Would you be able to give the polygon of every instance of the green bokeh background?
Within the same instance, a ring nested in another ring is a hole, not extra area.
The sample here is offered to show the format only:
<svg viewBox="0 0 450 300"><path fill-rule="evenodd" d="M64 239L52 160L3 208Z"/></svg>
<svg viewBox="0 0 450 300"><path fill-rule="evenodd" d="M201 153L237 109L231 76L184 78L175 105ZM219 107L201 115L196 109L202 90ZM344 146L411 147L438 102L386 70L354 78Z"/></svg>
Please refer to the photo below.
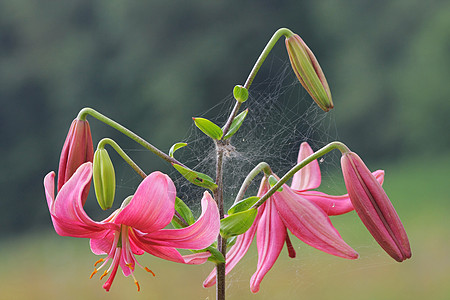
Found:
<svg viewBox="0 0 450 300"><path fill-rule="evenodd" d="M54 233L45 203L42 180L46 173L57 168L59 154L70 123L82 107L91 106L131 128L165 151L174 143L183 139L191 126L191 117L201 114L211 118L216 112L207 110L229 96L234 85L243 82L269 37L280 27L287 27L300 34L318 57L332 90L335 108L331 113L338 138L363 157L371 169L386 169L385 187L405 225L412 244L413 258L401 264L391 260L371 238L354 213L332 220L343 236L362 256L358 261L348 261L326 255L296 240L297 257L291 261L283 251L279 260L263 281L260 292L252 296L247 285L256 265L256 245L229 277L228 294L230 299L444 299L450 298L449 220L450 130L450 3L446 1L329 1L133 1L101 1L1 0L0 5L0 187L2 192L0 209L0 299L121 299L125 298L168 299L214 299L214 289L202 289L201 282L212 266L181 266L145 255L140 260L158 275L154 278L137 271L142 290L137 294L132 280L118 275L110 293L105 293L97 279L88 280L95 257L89 250L87 240L59 237ZM108 135L122 144L150 169L170 170L168 166L142 151L118 134L93 121L94 140ZM269 58L269 65L284 64L289 60L280 41ZM255 81L255 86L262 89L272 69L264 65ZM138 184L121 173L122 185L131 190ZM328 186L335 192L343 192L341 181L333 180ZM301 86L297 84L296 89L307 100ZM311 136L315 140L324 142L324 138Z"/></svg>

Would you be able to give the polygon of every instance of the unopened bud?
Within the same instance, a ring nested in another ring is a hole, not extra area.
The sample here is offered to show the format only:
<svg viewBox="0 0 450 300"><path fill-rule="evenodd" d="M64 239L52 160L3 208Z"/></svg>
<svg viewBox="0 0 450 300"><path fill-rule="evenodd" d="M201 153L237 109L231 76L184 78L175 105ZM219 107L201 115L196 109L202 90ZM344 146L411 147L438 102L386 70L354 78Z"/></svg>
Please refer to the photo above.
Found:
<svg viewBox="0 0 450 300"><path fill-rule="evenodd" d="M240 85L236 85L233 90L233 94L235 99L239 102L241 103L245 102L248 98L248 90L244 87Z"/></svg>
<svg viewBox="0 0 450 300"><path fill-rule="evenodd" d="M113 165L106 149L102 148L103 149L97 149L94 155L93 166L93 176L95 192L100 207L104 210L111 208L113 204L114 200L116 183L115 180L115 173Z"/></svg>
<svg viewBox="0 0 450 300"><path fill-rule="evenodd" d="M297 34L294 34L286 39L286 45L291 64L292 67L299 81L322 110L327 111L333 108L333 104L330 90L324 74L317 60L312 52L304 42Z"/></svg>

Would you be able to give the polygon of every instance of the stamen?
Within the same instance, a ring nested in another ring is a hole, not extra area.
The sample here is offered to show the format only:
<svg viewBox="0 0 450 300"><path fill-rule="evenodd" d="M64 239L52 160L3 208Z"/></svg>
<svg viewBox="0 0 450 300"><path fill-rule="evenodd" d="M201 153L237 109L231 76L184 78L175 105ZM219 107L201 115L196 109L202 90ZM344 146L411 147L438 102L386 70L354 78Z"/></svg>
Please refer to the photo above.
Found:
<svg viewBox="0 0 450 300"><path fill-rule="evenodd" d="M104 261L106 259L102 258L100 259L94 263L94 266L98 266L96 265Z"/></svg>
<svg viewBox="0 0 450 300"><path fill-rule="evenodd" d="M130 267L130 270L134 271L134 267L132 263L127 263L126 265L129 269Z"/></svg>
<svg viewBox="0 0 450 300"><path fill-rule="evenodd" d="M150 273L155 277L156 276L154 272L148 268L146 267L144 267L145 270Z"/></svg>
<svg viewBox="0 0 450 300"><path fill-rule="evenodd" d="M104 272L99 279L102 280L102 278L104 278L108 273L108 271L104 271Z"/></svg>
<svg viewBox="0 0 450 300"><path fill-rule="evenodd" d="M289 257L294 258L296 257L296 253L293 246L291 242L288 234L286 234L286 244L288 251L288 253Z"/></svg>
<svg viewBox="0 0 450 300"><path fill-rule="evenodd" d="M135 283L137 287L137 291L139 292L140 290L140 286L137 280L134 280L134 284Z"/></svg>
<svg viewBox="0 0 450 300"><path fill-rule="evenodd" d="M91 274L89 278L92 279L92 278L98 271L99 270L95 269L94 270Z"/></svg>

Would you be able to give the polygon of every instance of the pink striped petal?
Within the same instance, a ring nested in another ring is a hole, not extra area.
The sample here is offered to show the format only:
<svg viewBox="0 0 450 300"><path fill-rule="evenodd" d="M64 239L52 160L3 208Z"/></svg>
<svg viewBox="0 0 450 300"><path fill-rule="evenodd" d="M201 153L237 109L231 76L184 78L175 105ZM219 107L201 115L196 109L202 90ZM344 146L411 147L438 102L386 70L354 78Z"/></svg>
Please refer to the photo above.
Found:
<svg viewBox="0 0 450 300"><path fill-rule="evenodd" d="M92 163L88 162L80 166L70 179L63 185L56 198L54 198L54 172L50 172L44 179L44 184L47 202L54 226L56 231L59 235L66 236L92 238L101 238L106 234L108 229L118 227L113 224L104 224L100 222L96 222L88 217L83 208L82 199L83 201L83 192L90 181L92 177Z"/></svg>
<svg viewBox="0 0 450 300"><path fill-rule="evenodd" d="M321 175L319 165L316 159L310 163L297 172L293 177L292 181L291 188L297 190L307 190L314 189L319 187L321 183ZM301 162L303 160L314 153L312 149L307 142L303 142L300 147L297 163Z"/></svg>
<svg viewBox="0 0 450 300"><path fill-rule="evenodd" d="M287 234L285 225L279 216L276 208L273 203L273 199L269 199L266 203L266 206L262 215L258 223L257 238L258 260L257 269L251 278L250 283L250 288L253 293L259 292L260 284L266 274L272 267L279 255L283 247Z"/></svg>
<svg viewBox="0 0 450 300"><path fill-rule="evenodd" d="M166 175L160 172L153 172L142 181L130 202L117 216L114 223L127 225L147 233L159 230L163 228L170 223L174 213L174 209L176 193L175 187L171 179Z"/></svg>
<svg viewBox="0 0 450 300"><path fill-rule="evenodd" d="M196 253L188 255L184 255L182 256L185 262L183 263L188 264L202 264L206 262L207 260L211 255L211 253L207 252L199 252L201 253Z"/></svg>
<svg viewBox="0 0 450 300"><path fill-rule="evenodd" d="M149 244L186 249L194 249L196 250L205 248L211 245L218 236L220 228L220 221L219 212L216 203L209 193L205 192L201 202L202 206L202 213L199 219L192 225L181 229L165 229L149 233L142 236L140 240Z"/></svg>
<svg viewBox="0 0 450 300"><path fill-rule="evenodd" d="M341 257L351 259L355 259L359 256L354 250L343 241L336 229L332 226L331 222L326 213L313 203L296 194L285 184L282 192L277 192L272 196L277 209L280 216L286 226L293 234L304 242L324 252Z"/></svg>

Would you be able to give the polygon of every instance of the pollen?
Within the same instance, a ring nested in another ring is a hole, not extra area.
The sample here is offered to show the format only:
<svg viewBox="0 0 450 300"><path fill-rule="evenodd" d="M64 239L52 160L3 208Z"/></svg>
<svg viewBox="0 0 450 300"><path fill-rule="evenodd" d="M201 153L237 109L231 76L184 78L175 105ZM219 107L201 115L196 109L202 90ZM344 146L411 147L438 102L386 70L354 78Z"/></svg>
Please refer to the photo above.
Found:
<svg viewBox="0 0 450 300"><path fill-rule="evenodd" d="M108 271L104 271L104 272L99 279L100 279L100 280L108 274Z"/></svg>
<svg viewBox="0 0 450 300"><path fill-rule="evenodd" d="M140 286L138 281L136 280L134 280L134 284L135 283L137 287L137 291L139 292L140 290Z"/></svg>
<svg viewBox="0 0 450 300"><path fill-rule="evenodd" d="M94 270L91 274L89 278L91 279L98 271L99 270L95 269Z"/></svg>
<svg viewBox="0 0 450 300"><path fill-rule="evenodd" d="M125 265L131 270L134 271L134 265L133 267L132 263L129 263Z"/></svg>
<svg viewBox="0 0 450 300"><path fill-rule="evenodd" d="M102 258L100 259L94 263L94 266L98 266L96 265L104 261L105 259Z"/></svg>
<svg viewBox="0 0 450 300"><path fill-rule="evenodd" d="M144 267L145 270L150 273L155 277L156 276L154 272L148 268L146 267Z"/></svg>

